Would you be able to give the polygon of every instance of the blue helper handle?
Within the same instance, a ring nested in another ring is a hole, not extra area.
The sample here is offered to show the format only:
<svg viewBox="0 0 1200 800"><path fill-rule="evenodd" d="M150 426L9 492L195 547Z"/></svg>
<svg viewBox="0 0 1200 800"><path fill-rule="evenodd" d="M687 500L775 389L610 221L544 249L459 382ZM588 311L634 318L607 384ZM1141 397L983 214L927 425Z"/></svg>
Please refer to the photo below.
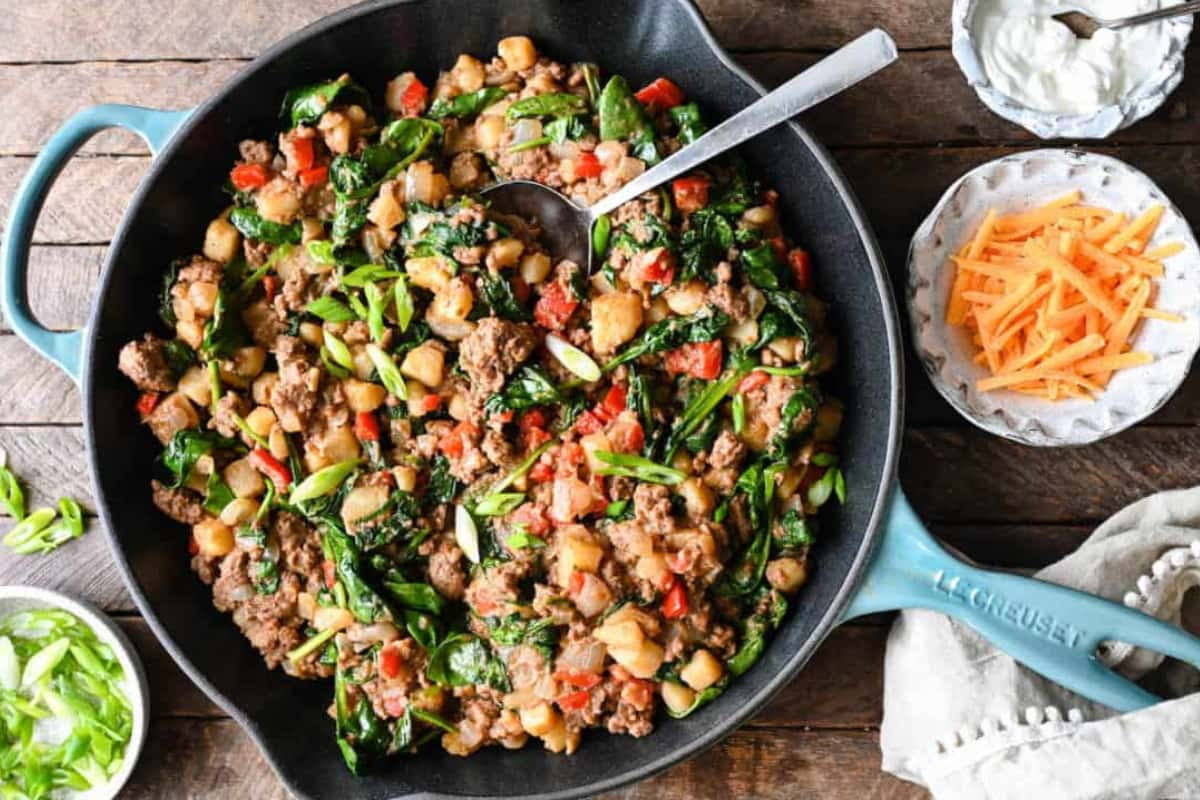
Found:
<svg viewBox="0 0 1200 800"><path fill-rule="evenodd" d="M43 355L66 372L78 383L81 377L81 364L84 339L84 331L54 332L42 327L31 314L26 296L29 249L37 217L53 182L72 155L92 136L105 128L122 127L134 131L146 141L153 153L157 154L191 112L191 109L166 111L133 106L108 104L88 107L71 117L47 142L18 188L13 200L0 254L0 265L3 287L0 297L0 307L16 333Z"/></svg>
<svg viewBox="0 0 1200 800"><path fill-rule="evenodd" d="M897 488L879 548L842 620L887 610L921 608L942 612L977 630L988 641L1030 669L1084 697L1125 713L1159 703L1160 698L1102 665L1096 654L1099 643L1109 639L1141 646L1200 667L1200 641L1183 630L1132 608L1088 594L1032 578L973 567L949 555L928 533L901 491Z"/></svg>

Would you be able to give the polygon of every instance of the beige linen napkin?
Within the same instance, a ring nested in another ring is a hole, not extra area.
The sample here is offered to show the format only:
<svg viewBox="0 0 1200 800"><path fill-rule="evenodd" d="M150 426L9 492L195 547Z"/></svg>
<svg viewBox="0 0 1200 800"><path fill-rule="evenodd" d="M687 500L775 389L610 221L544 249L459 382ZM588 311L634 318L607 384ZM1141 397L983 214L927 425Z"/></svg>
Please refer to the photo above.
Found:
<svg viewBox="0 0 1200 800"><path fill-rule="evenodd" d="M1200 673L1189 666L1140 648L1112 642L1103 655L1107 663L1161 696L1179 698L1124 716L1088 701L1022 668L966 627L936 612L904 611L891 629L885 661L884 714L881 733L882 769L928 787L936 798L1047 800L1094 798L1200 798L1200 695L1185 696L1200 686ZM1200 487L1196 488L1155 494L1124 509L1105 522L1074 553L1035 574L1039 578L1127 603L1200 634L1200 592L1187 593L1200 582Z"/></svg>

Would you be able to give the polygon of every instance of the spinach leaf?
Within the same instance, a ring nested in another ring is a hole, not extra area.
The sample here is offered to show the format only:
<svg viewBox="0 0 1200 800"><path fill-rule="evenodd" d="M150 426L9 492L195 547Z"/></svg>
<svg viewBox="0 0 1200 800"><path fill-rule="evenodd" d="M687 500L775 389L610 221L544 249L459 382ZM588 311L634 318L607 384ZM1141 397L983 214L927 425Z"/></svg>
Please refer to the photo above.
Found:
<svg viewBox="0 0 1200 800"><path fill-rule="evenodd" d="M484 404L484 412L489 415L500 413L509 410L518 411L540 405L553 405L562 399L561 394L542 367L537 365L524 365L510 378L501 391L490 396Z"/></svg>
<svg viewBox="0 0 1200 800"><path fill-rule="evenodd" d="M680 237L680 282L698 277L714 284L713 268L723 259L734 242L734 230L729 220L709 207L695 210L689 217L689 227Z"/></svg>
<svg viewBox="0 0 1200 800"><path fill-rule="evenodd" d="M778 309L768 307L763 311L758 320L759 328L759 335L754 344L750 346L749 352L757 352L774 340L782 336L789 336L795 333L795 328L786 314Z"/></svg>
<svg viewBox="0 0 1200 800"><path fill-rule="evenodd" d="M738 677L745 673L760 657L765 648L767 636L779 627L787 611L788 606L786 598L778 591L771 589L762 593L756 601L756 611L742 624L741 637L738 649L725 665L731 677Z"/></svg>
<svg viewBox="0 0 1200 800"><path fill-rule="evenodd" d="M716 339L730 320L727 315L714 307L707 307L688 317L672 316L651 325L620 354L604 365L604 371L608 372L620 365L634 360L644 355L674 349L688 343L708 342Z"/></svg>
<svg viewBox="0 0 1200 800"><path fill-rule="evenodd" d="M280 585L280 576L277 562L264 551L263 558L254 563L251 576L256 592L261 595L269 595L277 593Z"/></svg>
<svg viewBox="0 0 1200 800"><path fill-rule="evenodd" d="M510 691L510 686L506 668L484 641L470 634L460 633L446 638L430 656L427 672L429 679L442 686L462 686L484 684L502 691Z"/></svg>
<svg viewBox="0 0 1200 800"><path fill-rule="evenodd" d="M173 298L171 290L177 278L179 270L183 264L182 260L177 259L172 261L163 276L159 297L159 314L164 323L172 327L176 324L177 320L173 307Z"/></svg>
<svg viewBox="0 0 1200 800"><path fill-rule="evenodd" d="M670 108L669 114L678 131L678 137L681 143L685 145L692 143L706 132L707 128L701 117L699 109L695 101Z"/></svg>
<svg viewBox="0 0 1200 800"><path fill-rule="evenodd" d="M354 706L350 707L349 683L353 680L347 669L337 669L335 673L335 714L337 743L347 766L353 774L359 775L367 760L386 754L391 738L386 723L375 715L369 698L363 693L358 693Z"/></svg>
<svg viewBox="0 0 1200 800"><path fill-rule="evenodd" d="M818 396L812 391L803 387L796 390L789 398L781 412L779 424L768 443L766 451L767 457L773 460L785 459L791 442L794 436L810 430L815 422L815 417L819 404ZM801 431L796 429L797 422L807 414L806 421Z"/></svg>
<svg viewBox="0 0 1200 800"><path fill-rule="evenodd" d="M635 226L631 223L625 223L616 237L612 246L621 248L631 253L640 252L662 247L672 251L676 250L676 245L674 233L660 217L651 214L647 214L642 217L640 226Z"/></svg>
<svg viewBox="0 0 1200 800"><path fill-rule="evenodd" d="M402 606L406 609L427 612L436 616L440 616L445 608L445 600L433 587L426 583L420 582L409 582L399 579L403 576L396 575L385 578L382 585L387 592Z"/></svg>
<svg viewBox="0 0 1200 800"><path fill-rule="evenodd" d="M170 488L180 488L199 459L217 449L241 449L241 445L236 439L224 437L214 431L194 429L185 429L176 432L160 457L161 463L174 477L173 483L168 484Z"/></svg>
<svg viewBox="0 0 1200 800"><path fill-rule="evenodd" d="M442 634L442 627L437 617L411 608L404 608L403 613L406 629L410 636L428 651L434 650L437 646Z"/></svg>
<svg viewBox="0 0 1200 800"><path fill-rule="evenodd" d="M553 618L526 619L515 613L503 618L491 617L485 619L492 641L499 645L506 646L529 645L539 650L548 662L553 659L558 640L558 633Z"/></svg>
<svg viewBox="0 0 1200 800"><path fill-rule="evenodd" d="M330 106L339 101L348 104L358 104L369 111L371 104L370 96L365 89L351 80L348 75L343 75L335 80L312 84L292 89L285 96L280 113L281 122L290 123L290 129L302 124L316 123Z"/></svg>
<svg viewBox="0 0 1200 800"><path fill-rule="evenodd" d="M430 255L439 253L453 259L453 252L456 247L474 247L487 244L490 240L490 231L495 230L498 236L507 235L508 231L506 227L487 219L479 223L462 221L452 225L444 216L427 225L419 238L413 238L410 242L415 255ZM455 213L452 208L449 213Z"/></svg>
<svg viewBox="0 0 1200 800"><path fill-rule="evenodd" d="M637 371L636 367L631 365L628 370L629 376L627 395L627 407L633 410L637 414L643 429L645 441L643 452L646 456L651 457L655 451L655 446L659 436L659 425L653 414L653 405L652 384L648 376Z"/></svg>
<svg viewBox="0 0 1200 800"><path fill-rule="evenodd" d="M597 108L601 91L599 80L599 69L595 64L589 63L581 64L581 70L588 93L589 102L594 111Z"/></svg>
<svg viewBox="0 0 1200 800"><path fill-rule="evenodd" d="M326 519L322 536L322 546L328 559L334 563L337 576L347 595L347 607L359 622L368 623L393 619L393 614L384 601L366 581L362 574L359 553L352 539L331 519Z"/></svg>
<svg viewBox="0 0 1200 800"><path fill-rule="evenodd" d="M234 493L218 472L214 471L207 479L205 500L202 506L211 514L218 515L230 503L235 499Z"/></svg>
<svg viewBox="0 0 1200 800"><path fill-rule="evenodd" d="M386 503L372 514L356 523L354 537L357 543L365 550L373 550L398 541L406 540L419 530L420 506L415 496L402 490L395 490L389 497Z"/></svg>
<svg viewBox="0 0 1200 800"><path fill-rule="evenodd" d="M795 550L810 547L815 540L816 519L807 517L797 509L789 509L780 520L775 539L775 544L778 550Z"/></svg>
<svg viewBox="0 0 1200 800"><path fill-rule="evenodd" d="M245 237L274 245L291 244L299 244L302 237L301 224L297 222L286 225L263 219L254 208L240 207L232 210L228 219Z"/></svg>
<svg viewBox="0 0 1200 800"><path fill-rule="evenodd" d="M423 118L404 118L388 124L380 134L380 143L394 151L399 156L399 160L388 168L393 171L405 167L414 162L423 155L435 141L440 141L445 129L439 123ZM378 161L373 166L379 167Z"/></svg>
<svg viewBox="0 0 1200 800"><path fill-rule="evenodd" d="M569 429L588 407L587 397L580 393L572 393L565 396L557 405L558 415L553 427L554 434L560 434Z"/></svg>
<svg viewBox="0 0 1200 800"><path fill-rule="evenodd" d="M335 197L335 211L331 229L331 236L335 246L342 247L351 241L351 237L366 225L367 219L368 204L364 201L354 201L339 195Z"/></svg>
<svg viewBox="0 0 1200 800"><path fill-rule="evenodd" d="M498 87L485 87L473 92L460 95L450 99L440 98L436 99L430 107L427 115L434 119L442 119L447 117L462 118L474 117L485 108L503 99L507 95L507 91Z"/></svg>
<svg viewBox="0 0 1200 800"><path fill-rule="evenodd" d="M545 124L543 128L544 137L557 144L561 144L569 140L580 140L590 132L590 128L583 117L577 116L567 117L563 116L555 119Z"/></svg>
<svg viewBox="0 0 1200 800"><path fill-rule="evenodd" d="M448 459L443 455L438 455L433 460L432 469L423 498L426 507L452 502L460 490L461 484L450 472L450 465Z"/></svg>
<svg viewBox="0 0 1200 800"><path fill-rule="evenodd" d="M629 142L633 155L651 165L661 160L656 146L653 122L644 107L638 102L626 80L620 76L613 76L605 86L598 101L599 131L601 141L623 139Z"/></svg>
<svg viewBox="0 0 1200 800"><path fill-rule="evenodd" d="M779 289L764 291L769 306L778 310L788 319L794 328L794 335L798 335L804 343L806 356L812 353L813 334L812 327L807 315L807 301L804 295L793 289Z"/></svg>
<svg viewBox="0 0 1200 800"><path fill-rule="evenodd" d="M555 93L551 92L523 98L511 104L506 111L506 121L510 124L520 119L534 117L570 117L584 113L588 110L586 101L578 95L567 93Z"/></svg>
<svg viewBox="0 0 1200 800"><path fill-rule="evenodd" d="M511 282L503 275L494 274L484 269L478 276L478 284L480 291L480 297L491 315L518 322L529 321L532 317L529 311L518 301L513 293Z"/></svg>
<svg viewBox="0 0 1200 800"><path fill-rule="evenodd" d="M242 318L239 296L223 285L219 288L212 317L205 325L200 353L208 360L231 357L236 349L252 341Z"/></svg>
<svg viewBox="0 0 1200 800"><path fill-rule="evenodd" d="M778 290L787 279L784 265L778 257L774 248L770 243L764 243L753 248L744 250L740 253L739 260L749 281L757 287L766 290Z"/></svg>
<svg viewBox="0 0 1200 800"><path fill-rule="evenodd" d="M178 339L173 339L166 342L165 347L165 357L173 375L178 378L191 366L196 362L196 354L188 344Z"/></svg>

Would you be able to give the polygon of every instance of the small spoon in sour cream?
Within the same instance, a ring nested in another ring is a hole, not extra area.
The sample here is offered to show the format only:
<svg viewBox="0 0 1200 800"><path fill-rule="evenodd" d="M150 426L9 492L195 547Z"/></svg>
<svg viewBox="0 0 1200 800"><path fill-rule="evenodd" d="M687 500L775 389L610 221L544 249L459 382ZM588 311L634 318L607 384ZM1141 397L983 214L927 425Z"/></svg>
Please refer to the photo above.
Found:
<svg viewBox="0 0 1200 800"><path fill-rule="evenodd" d="M1077 6L1063 5L1057 13L1053 14L1052 18L1062 23L1080 38L1089 39L1101 28L1115 30L1178 16L1200 12L1200 0L1187 2L1125 17L1109 19L1097 17L1090 12Z"/></svg>

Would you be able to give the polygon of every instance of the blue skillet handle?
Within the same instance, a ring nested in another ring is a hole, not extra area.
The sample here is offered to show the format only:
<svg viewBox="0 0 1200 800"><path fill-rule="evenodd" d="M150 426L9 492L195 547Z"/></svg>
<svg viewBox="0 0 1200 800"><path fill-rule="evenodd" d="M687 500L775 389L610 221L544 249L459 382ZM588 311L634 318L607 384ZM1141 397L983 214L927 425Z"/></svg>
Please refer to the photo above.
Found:
<svg viewBox="0 0 1200 800"><path fill-rule="evenodd" d="M879 549L843 619L889 610L920 608L942 612L975 629L995 646L1039 674L1091 700L1125 713L1158 703L1160 698L1105 667L1095 654L1099 643L1109 639L1138 645L1200 666L1200 641L1180 629L1141 612L1095 596L1031 578L976 568L950 556L927 532L901 491L897 488Z"/></svg>
<svg viewBox="0 0 1200 800"><path fill-rule="evenodd" d="M15 332L44 356L61 368L78 383L81 378L83 331L55 332L45 329L32 316L27 299L27 272L29 249L36 221L50 187L69 159L88 139L100 131L112 127L124 127L138 133L156 155L192 110L167 111L133 106L108 104L88 107L75 114L48 141L20 185L13 200L0 255L0 267L3 283L0 306Z"/></svg>

